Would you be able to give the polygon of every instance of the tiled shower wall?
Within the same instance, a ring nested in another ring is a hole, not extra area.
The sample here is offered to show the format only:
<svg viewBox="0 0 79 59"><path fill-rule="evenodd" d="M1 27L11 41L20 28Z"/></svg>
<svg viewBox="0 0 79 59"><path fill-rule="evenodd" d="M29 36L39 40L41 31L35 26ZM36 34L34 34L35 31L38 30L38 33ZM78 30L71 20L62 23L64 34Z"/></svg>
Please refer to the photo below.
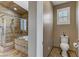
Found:
<svg viewBox="0 0 79 59"><path fill-rule="evenodd" d="M9 50L13 48L14 46L14 39L18 36L19 32L19 21L18 16L20 15L18 15L14 12L10 10L5 8L2 6L0 6L0 14L2 14L4 15L0 17L0 27L2 25L3 29L3 33L2 37L3 35L2 39L0 39L2 46L3 50ZM18 17L13 17L13 16L17 16ZM4 13L1 13L2 12ZM8 16L8 14L9 14L9 15ZM1 45L0 44L0 46L1 46Z"/></svg>
<svg viewBox="0 0 79 59"><path fill-rule="evenodd" d="M4 19L6 23L5 35L6 39L5 37L5 43L7 43L13 41L14 41L15 37L18 35L19 31L19 19L18 18L14 18L7 16L6 15L6 19ZM12 23L12 21L13 21L13 22Z"/></svg>

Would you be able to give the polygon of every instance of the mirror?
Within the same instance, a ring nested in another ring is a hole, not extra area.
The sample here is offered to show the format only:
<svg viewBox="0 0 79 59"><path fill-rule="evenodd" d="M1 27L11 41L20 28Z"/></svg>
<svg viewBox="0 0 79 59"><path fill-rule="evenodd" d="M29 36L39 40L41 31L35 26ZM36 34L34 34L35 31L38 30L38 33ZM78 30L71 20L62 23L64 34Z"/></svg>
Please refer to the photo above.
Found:
<svg viewBox="0 0 79 59"><path fill-rule="evenodd" d="M26 35L27 33L27 19L25 19L21 18L20 21L20 31L22 35Z"/></svg>

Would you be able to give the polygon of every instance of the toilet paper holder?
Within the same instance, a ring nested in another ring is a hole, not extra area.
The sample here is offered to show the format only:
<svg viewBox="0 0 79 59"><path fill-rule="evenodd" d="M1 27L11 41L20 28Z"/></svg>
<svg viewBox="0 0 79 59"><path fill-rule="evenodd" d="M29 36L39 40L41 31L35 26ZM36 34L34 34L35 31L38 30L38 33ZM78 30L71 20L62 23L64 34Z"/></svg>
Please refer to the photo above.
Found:
<svg viewBox="0 0 79 59"><path fill-rule="evenodd" d="M73 45L76 49L77 48L79 47L79 39L78 41L73 43Z"/></svg>

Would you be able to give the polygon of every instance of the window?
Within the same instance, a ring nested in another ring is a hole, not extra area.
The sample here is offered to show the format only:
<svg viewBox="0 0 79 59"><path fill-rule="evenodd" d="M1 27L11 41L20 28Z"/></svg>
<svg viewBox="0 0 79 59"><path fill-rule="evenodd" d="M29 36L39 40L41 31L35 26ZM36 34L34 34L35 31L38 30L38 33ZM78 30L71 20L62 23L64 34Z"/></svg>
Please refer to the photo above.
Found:
<svg viewBox="0 0 79 59"><path fill-rule="evenodd" d="M65 7L67 8L58 9L57 12L57 24L61 25L64 24L70 24L70 7Z"/></svg>

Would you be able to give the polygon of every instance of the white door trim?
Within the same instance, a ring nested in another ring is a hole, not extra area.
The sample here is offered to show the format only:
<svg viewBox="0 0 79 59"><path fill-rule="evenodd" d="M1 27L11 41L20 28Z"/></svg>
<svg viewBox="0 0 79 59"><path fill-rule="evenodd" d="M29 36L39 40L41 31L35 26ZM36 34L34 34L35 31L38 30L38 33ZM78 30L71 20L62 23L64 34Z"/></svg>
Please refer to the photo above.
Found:
<svg viewBox="0 0 79 59"><path fill-rule="evenodd" d="M37 54L36 52L37 57L43 57L43 1L39 1L38 3L37 1Z"/></svg>

